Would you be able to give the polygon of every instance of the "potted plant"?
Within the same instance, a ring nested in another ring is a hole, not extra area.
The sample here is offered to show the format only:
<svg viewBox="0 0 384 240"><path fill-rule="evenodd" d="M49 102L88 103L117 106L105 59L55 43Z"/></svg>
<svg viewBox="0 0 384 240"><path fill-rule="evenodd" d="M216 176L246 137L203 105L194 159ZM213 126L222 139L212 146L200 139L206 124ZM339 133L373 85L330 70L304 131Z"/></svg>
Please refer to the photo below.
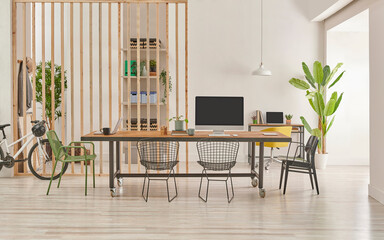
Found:
<svg viewBox="0 0 384 240"><path fill-rule="evenodd" d="M164 94L162 99L161 100L161 101L164 105L166 102L167 93L166 90L166 78L167 72L165 70L161 70L163 71L161 72L159 77L162 85L163 85L164 89ZM169 92L173 91L172 90L171 76L169 76Z"/></svg>
<svg viewBox="0 0 384 240"><path fill-rule="evenodd" d="M150 76L156 76L156 60L150 60Z"/></svg>
<svg viewBox="0 0 384 240"><path fill-rule="evenodd" d="M293 116L294 115L288 114L285 115L286 120L286 124L289 125L291 124L291 120Z"/></svg>
<svg viewBox="0 0 384 240"><path fill-rule="evenodd" d="M313 63L313 75L310 71L307 65L303 62L302 65L306 81L295 78L289 80L290 84L299 89L306 91L306 97L310 105L317 115L318 117L318 127L312 129L304 117L302 115L300 118L304 126L309 133L319 138L318 153L315 157L315 166L320 169L325 169L328 159L328 154L326 150L326 143L325 138L330 129L333 124L335 118L334 114L340 105L342 99L343 93L339 95L336 91L331 94L328 94L329 97L326 96L327 91L340 81L345 71L340 74L334 79L334 77L338 70L343 64L339 62L332 71L328 65L323 67L319 60Z"/></svg>
<svg viewBox="0 0 384 240"><path fill-rule="evenodd" d="M59 119L63 114L60 109L61 103L62 102L61 95L62 88L61 81L61 66L57 65L54 65L54 108L54 116L52 116L52 102L51 93L52 95L51 86L51 61L47 61L45 64L45 116L50 130L52 130L53 121ZM43 72L42 67L42 61L36 67L36 101L43 105L43 93L42 76ZM67 89L67 82L66 71L64 71L64 90Z"/></svg>
<svg viewBox="0 0 384 240"><path fill-rule="evenodd" d="M170 119L169 120L170 122L174 120L175 122L175 131L184 131L184 122L187 123L188 123L188 119L186 119L182 116L184 115L180 115L180 116L173 117Z"/></svg>
<svg viewBox="0 0 384 240"><path fill-rule="evenodd" d="M253 124L257 124L257 114L255 113L253 113L251 117L252 121Z"/></svg>

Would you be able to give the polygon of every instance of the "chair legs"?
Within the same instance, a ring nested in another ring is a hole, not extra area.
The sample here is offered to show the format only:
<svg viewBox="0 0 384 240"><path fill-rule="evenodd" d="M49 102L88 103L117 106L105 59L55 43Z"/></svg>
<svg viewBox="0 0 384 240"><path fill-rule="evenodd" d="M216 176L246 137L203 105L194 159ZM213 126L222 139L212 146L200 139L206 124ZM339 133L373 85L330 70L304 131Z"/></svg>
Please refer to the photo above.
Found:
<svg viewBox="0 0 384 240"><path fill-rule="evenodd" d="M52 174L49 185L46 195L48 195L50 190L51 185L54 175L54 174L57 164L58 161L56 161L54 167L52 171Z"/></svg>
<svg viewBox="0 0 384 240"><path fill-rule="evenodd" d="M315 167L311 167L308 171L308 172L310 179L312 189L314 189L314 185L312 177L313 174L313 176L316 188L317 193L319 196L319 190L317 176L316 172L316 168ZM289 166L288 162L286 165L282 164L282 166L280 178L280 185L279 189L281 189L282 180L284 172L283 169L285 166L285 174L284 187L283 194L285 195L288 178Z"/></svg>
<svg viewBox="0 0 384 240"><path fill-rule="evenodd" d="M313 174L316 187L317 193L319 196L319 190L317 176L316 169L317 168L313 167Z"/></svg>
<svg viewBox="0 0 384 240"><path fill-rule="evenodd" d="M201 179L199 189L198 197L204 201L205 202L207 202L208 198L209 186L210 181L225 181L226 186L226 190L228 203L229 203L233 200L234 196L234 191L232 178L231 171L230 169L227 177L225 180L209 179L206 169L202 169L202 174L204 174L207 179L207 182L206 195L204 199L201 195L201 189L202 185L203 175L201 177ZM229 194L228 185L228 180L230 180L232 194L230 198Z"/></svg>
<svg viewBox="0 0 384 240"><path fill-rule="evenodd" d="M283 193L285 196L286 190L286 189L288 178L289 166L288 162L285 167L286 169L285 168L285 173L284 188Z"/></svg>
<svg viewBox="0 0 384 240"><path fill-rule="evenodd" d="M178 195L176 180L175 173L174 169L171 169L166 179L151 179L148 174L148 170L146 169L143 185L142 191L142 195L143 199L147 202L148 201L149 189L150 181L153 180L161 180L166 181L167 194L169 203L170 202L173 201ZM174 196L171 198L170 199L169 188L168 180L170 179L171 175L173 175L175 190L175 196ZM147 185L146 190L146 194L144 194L146 184ZM147 184L146 183L146 179L148 179L148 180Z"/></svg>
<svg viewBox="0 0 384 240"><path fill-rule="evenodd" d="M284 162L282 162L281 167L280 181L279 185L279 189L281 189L282 183L284 172Z"/></svg>

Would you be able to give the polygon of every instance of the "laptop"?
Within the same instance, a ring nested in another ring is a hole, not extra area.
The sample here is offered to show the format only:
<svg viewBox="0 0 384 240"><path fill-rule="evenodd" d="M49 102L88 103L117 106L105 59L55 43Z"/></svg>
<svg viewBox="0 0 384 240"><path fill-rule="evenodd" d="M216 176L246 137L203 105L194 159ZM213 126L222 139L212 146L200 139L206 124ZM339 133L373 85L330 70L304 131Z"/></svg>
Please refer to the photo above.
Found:
<svg viewBox="0 0 384 240"><path fill-rule="evenodd" d="M120 118L117 123L114 129L109 135L111 135L116 134L118 130L123 119L124 118ZM102 135L104 133L100 131L100 130L98 131L97 131L93 134L98 134Z"/></svg>

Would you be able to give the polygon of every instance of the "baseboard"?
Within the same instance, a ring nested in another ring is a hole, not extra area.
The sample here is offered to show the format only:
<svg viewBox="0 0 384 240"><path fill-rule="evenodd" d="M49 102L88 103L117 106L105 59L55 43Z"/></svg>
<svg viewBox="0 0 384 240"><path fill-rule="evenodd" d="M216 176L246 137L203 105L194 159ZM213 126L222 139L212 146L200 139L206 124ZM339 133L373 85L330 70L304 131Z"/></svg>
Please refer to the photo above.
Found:
<svg viewBox="0 0 384 240"><path fill-rule="evenodd" d="M369 196L373 198L382 204L384 204L384 190L382 190L376 187L371 185L370 183L368 186L368 190Z"/></svg>

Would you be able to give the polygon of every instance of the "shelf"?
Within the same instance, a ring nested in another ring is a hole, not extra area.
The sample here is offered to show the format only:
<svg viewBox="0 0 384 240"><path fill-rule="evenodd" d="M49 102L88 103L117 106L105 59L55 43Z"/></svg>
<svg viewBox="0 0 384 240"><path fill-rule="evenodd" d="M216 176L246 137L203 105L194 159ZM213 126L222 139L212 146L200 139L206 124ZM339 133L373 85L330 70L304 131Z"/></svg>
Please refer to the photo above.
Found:
<svg viewBox="0 0 384 240"><path fill-rule="evenodd" d="M140 76L140 79L147 79L149 77L151 79L157 79L157 76ZM131 79L135 79L138 77L136 76L130 76ZM121 78L128 79L128 76L121 76Z"/></svg>
<svg viewBox="0 0 384 240"><path fill-rule="evenodd" d="M147 106L147 103L140 103L140 106ZM157 104L155 103L151 103L148 105L153 106L157 106ZM122 105L128 105L128 102L122 102ZM131 103L131 106L137 106L137 103ZM165 105L164 103L160 103L159 106L163 106Z"/></svg>
<svg viewBox="0 0 384 240"><path fill-rule="evenodd" d="M155 52L158 50L155 48L149 48L149 51L151 52ZM160 47L159 52L166 52L166 49L162 48L161 49ZM134 48L130 48L130 50L135 52L136 51L138 50ZM140 51L147 51L147 48L143 49L144 48L140 48ZM121 51L126 51L129 49L125 48L121 48Z"/></svg>

